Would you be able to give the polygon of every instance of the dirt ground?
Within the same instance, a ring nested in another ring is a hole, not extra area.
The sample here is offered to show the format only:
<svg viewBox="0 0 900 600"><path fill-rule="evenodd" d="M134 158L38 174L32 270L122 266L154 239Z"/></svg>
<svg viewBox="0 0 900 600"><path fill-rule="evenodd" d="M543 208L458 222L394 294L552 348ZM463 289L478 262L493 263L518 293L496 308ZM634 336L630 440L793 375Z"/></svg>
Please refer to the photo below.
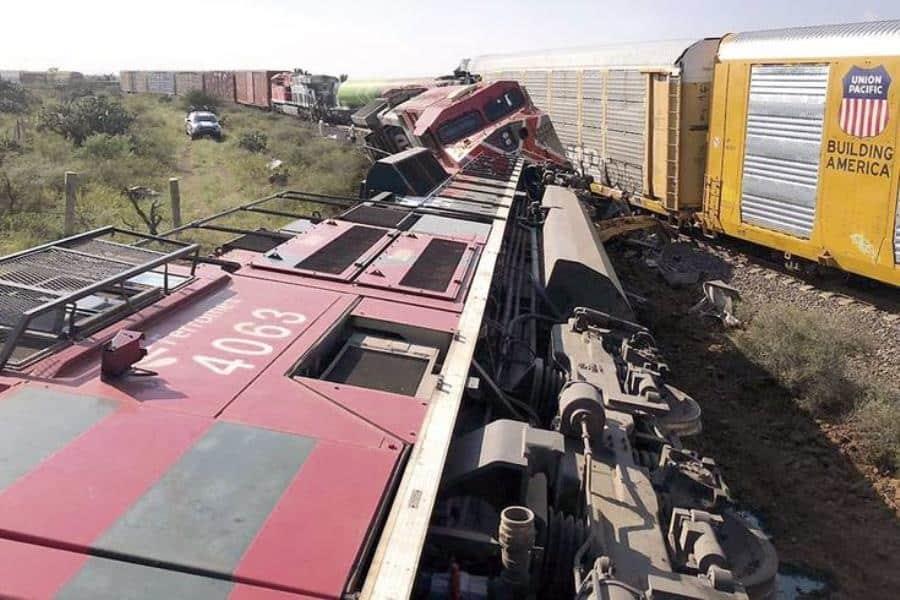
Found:
<svg viewBox="0 0 900 600"><path fill-rule="evenodd" d="M900 480L863 465L855 453L853 433L847 426L835 426L816 420L796 406L790 393L740 351L717 320L689 312L701 296L699 283L674 290L655 271L646 267L638 249L620 242L607 246L625 289L647 299L639 309L640 320L651 328L671 368L674 384L695 398L703 406L703 433L685 442L717 460L735 497L745 507L760 516L777 549L782 563L813 573L828 582L827 598L900 599ZM876 354L861 362L860 368L881 376L900 373L900 322L892 308L851 301L797 281L740 255L703 244L690 243L689 253L701 271L701 280L721 278L740 290L748 303L792 304L814 309L846 311L856 324L880 341Z"/></svg>

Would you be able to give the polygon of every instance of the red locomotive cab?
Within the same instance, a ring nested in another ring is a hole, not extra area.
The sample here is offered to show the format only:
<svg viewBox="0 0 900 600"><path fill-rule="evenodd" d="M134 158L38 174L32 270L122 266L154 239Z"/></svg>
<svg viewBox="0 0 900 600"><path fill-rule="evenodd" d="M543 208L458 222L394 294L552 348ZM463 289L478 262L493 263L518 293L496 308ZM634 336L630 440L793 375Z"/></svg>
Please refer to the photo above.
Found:
<svg viewBox="0 0 900 600"><path fill-rule="evenodd" d="M464 86L448 86L428 91L399 106L396 111L411 130L411 137L435 152L443 166L453 173L474 158L483 154L504 155L522 155L528 162L569 166L564 150L547 115L535 106L525 90L515 81L499 81L491 84L478 83Z"/></svg>

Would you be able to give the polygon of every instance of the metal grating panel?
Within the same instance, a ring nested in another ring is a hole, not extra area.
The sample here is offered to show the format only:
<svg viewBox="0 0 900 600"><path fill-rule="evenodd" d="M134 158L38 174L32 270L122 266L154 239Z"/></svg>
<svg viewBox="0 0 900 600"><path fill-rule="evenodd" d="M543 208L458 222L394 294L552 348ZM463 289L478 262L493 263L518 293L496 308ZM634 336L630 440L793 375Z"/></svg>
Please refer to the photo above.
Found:
<svg viewBox="0 0 900 600"><path fill-rule="evenodd" d="M445 291L448 287L461 259L466 251L467 245L464 243L438 239L432 239L410 269L400 282L402 286L439 292Z"/></svg>
<svg viewBox="0 0 900 600"><path fill-rule="evenodd" d="M645 154L647 75L638 71L628 70L612 70L607 73L606 92L607 96L605 122L606 126L606 176L611 184L635 194L640 194L643 190L643 167Z"/></svg>
<svg viewBox="0 0 900 600"><path fill-rule="evenodd" d="M134 265L142 264L162 256L162 253L122 244L95 239L77 240L65 246L70 249L104 258L124 262Z"/></svg>
<svg viewBox="0 0 900 600"><path fill-rule="evenodd" d="M410 211L387 208L365 205L360 205L341 215L340 219L346 221L387 228L397 228L400 223L410 214Z"/></svg>
<svg viewBox="0 0 900 600"><path fill-rule="evenodd" d="M38 307L58 297L52 294L10 286L0 284L0 325L12 327L21 319L24 312Z"/></svg>
<svg viewBox="0 0 900 600"><path fill-rule="evenodd" d="M748 108L741 205L741 217L743 222L803 238L810 238L815 216L820 151L829 69L828 65L754 65L751 70L750 96Z"/></svg>
<svg viewBox="0 0 900 600"><path fill-rule="evenodd" d="M296 268L317 272L336 274L340 274L357 261L359 257L371 248L376 242L382 238L385 232L381 229L358 225L352 227L296 265Z"/></svg>
<svg viewBox="0 0 900 600"><path fill-rule="evenodd" d="M365 349L355 345L348 345L331 368L325 380L410 396L415 395L429 364L427 359Z"/></svg>
<svg viewBox="0 0 900 600"><path fill-rule="evenodd" d="M131 265L65 250L61 248L50 247L39 251L13 257L0 262L0 280L15 284L56 292L76 292L94 283L110 278L129 269Z"/></svg>
<svg viewBox="0 0 900 600"><path fill-rule="evenodd" d="M486 155L484 154L477 157L465 165L461 172L466 175L485 178L504 182L508 181L514 170L516 165L514 159L500 155Z"/></svg>

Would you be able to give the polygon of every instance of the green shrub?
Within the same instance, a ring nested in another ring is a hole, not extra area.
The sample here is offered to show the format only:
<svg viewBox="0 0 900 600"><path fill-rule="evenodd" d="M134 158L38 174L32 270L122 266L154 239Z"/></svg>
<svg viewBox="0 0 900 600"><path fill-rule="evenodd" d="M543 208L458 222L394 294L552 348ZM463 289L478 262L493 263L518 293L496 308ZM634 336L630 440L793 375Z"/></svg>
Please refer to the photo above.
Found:
<svg viewBox="0 0 900 600"><path fill-rule="evenodd" d="M86 96L61 104L42 108L38 115L38 129L56 132L80 147L89 136L100 133L119 135L127 132L135 117L125 109L121 103L104 96Z"/></svg>
<svg viewBox="0 0 900 600"><path fill-rule="evenodd" d="M881 385L876 385L871 387L862 403L852 412L851 421L858 435L858 446L864 458L873 465L886 471L895 472L900 468L900 391Z"/></svg>
<svg viewBox="0 0 900 600"><path fill-rule="evenodd" d="M850 359L867 351L871 346L871 341L862 338L849 323L824 320L821 314L784 306L767 306L760 309L746 320L746 327L735 335L735 341L747 356L770 372L777 381L794 392L800 404L816 416L833 415L848 411L854 407L861 393L861 387L850 378Z"/></svg>
<svg viewBox="0 0 900 600"><path fill-rule="evenodd" d="M20 85L11 81L0 80L0 113L8 113L19 114L26 113L31 105L36 102L36 98Z"/></svg>
<svg viewBox="0 0 900 600"><path fill-rule="evenodd" d="M120 159L130 154L132 150L132 142L128 137L121 135L111 135L102 133L93 135L85 139L85 140L78 152L81 157L89 159L104 160Z"/></svg>
<svg viewBox="0 0 900 600"><path fill-rule="evenodd" d="M219 99L206 93L201 90L192 90L183 96L182 101L182 106L186 111L194 109L207 109L215 112L218 108L220 104Z"/></svg>
<svg viewBox="0 0 900 600"><path fill-rule="evenodd" d="M14 153L18 154L22 152L23 148L22 144L15 139L3 136L0 136L0 163L2 163L2 158L4 154L10 153Z"/></svg>
<svg viewBox="0 0 900 600"><path fill-rule="evenodd" d="M238 142L238 146L243 149L253 153L261 153L267 151L268 139L266 134L258 130L251 130L241 134Z"/></svg>

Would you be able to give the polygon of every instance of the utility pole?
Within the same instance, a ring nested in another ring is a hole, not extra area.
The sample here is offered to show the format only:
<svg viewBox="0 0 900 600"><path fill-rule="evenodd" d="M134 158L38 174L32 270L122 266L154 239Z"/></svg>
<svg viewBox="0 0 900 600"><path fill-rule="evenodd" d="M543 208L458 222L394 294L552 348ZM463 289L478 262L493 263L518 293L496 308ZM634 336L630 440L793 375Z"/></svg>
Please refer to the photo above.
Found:
<svg viewBox="0 0 900 600"><path fill-rule="evenodd" d="M67 236L73 235L75 226L75 211L78 173L70 171L65 171L65 201L64 234Z"/></svg>
<svg viewBox="0 0 900 600"><path fill-rule="evenodd" d="M169 179L169 190L171 206L171 215L173 228L177 228L182 226L181 207L181 203L179 185L179 179L174 177Z"/></svg>

